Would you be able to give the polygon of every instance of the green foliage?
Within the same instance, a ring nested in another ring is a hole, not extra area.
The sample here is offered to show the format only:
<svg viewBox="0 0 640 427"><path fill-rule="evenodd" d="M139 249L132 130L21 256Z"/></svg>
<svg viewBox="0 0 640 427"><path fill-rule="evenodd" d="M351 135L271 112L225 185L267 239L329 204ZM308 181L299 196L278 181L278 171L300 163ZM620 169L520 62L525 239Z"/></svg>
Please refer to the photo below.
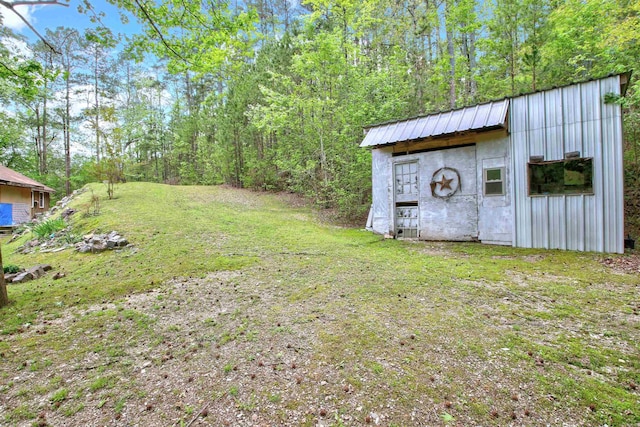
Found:
<svg viewBox="0 0 640 427"><path fill-rule="evenodd" d="M110 378L106 377L98 377L90 384L89 389L91 392L95 392L108 386L112 381Z"/></svg>
<svg viewBox="0 0 640 427"><path fill-rule="evenodd" d="M76 116L53 106L65 101L59 95L89 81L96 94L82 114L93 135L89 142L94 158L72 157L69 180L73 189L95 179L107 182L109 197L113 197L116 184L125 180L186 184L221 184L271 191L291 191L304 195L321 207L336 208L342 217L361 221L370 203L370 153L358 148L364 125L456 107L639 68L640 4L621 0L503 0L492 2L465 0L440 2L411 0L404 2L309 0L300 5L283 1L190 3L178 0L164 0L143 5L130 0L109 0L141 21L143 28L117 56L119 38L101 24L81 35L60 29L46 34L64 54L53 58L40 50L35 63L1 48L4 63L13 65L0 72L0 96L21 114L0 114L0 160L59 190L65 188L67 166L57 137L50 144L45 165L27 135L40 133L46 124L48 136L78 133ZM636 77L621 103L628 118L640 106L640 92ZM99 24L101 13L88 1L81 8ZM638 124L625 125L625 138L635 145ZM154 54L167 60L151 67L137 63ZM58 97L58 103L50 103L45 117L44 104L46 98Z"/></svg>
<svg viewBox="0 0 640 427"><path fill-rule="evenodd" d="M49 400L53 403L60 403L67 399L68 395L68 389L64 388L62 388L53 393Z"/></svg>
<svg viewBox="0 0 640 427"><path fill-rule="evenodd" d="M16 265L12 264L7 264L3 266L4 273L7 274L14 274L19 272L20 271L20 267Z"/></svg>
<svg viewBox="0 0 640 427"><path fill-rule="evenodd" d="M60 218L50 219L44 221L40 223L35 224L32 228L32 232L40 239L46 238L58 231L63 230L66 226L64 219Z"/></svg>
<svg viewBox="0 0 640 427"><path fill-rule="evenodd" d="M636 67L638 55L630 55L621 46L633 52L638 51L628 34L638 30L635 7L608 0L602 7L609 12L603 20L598 1L557 3L546 0L513 0L482 4L470 0L446 3L445 7L436 7L429 2L409 2L401 6L366 1L342 3L315 1L306 2L305 19L280 29L267 23L265 16L259 13L260 38L252 31L247 32L243 47L235 43L231 63L221 68L219 59L200 60L191 68L198 74L185 73L184 98L174 101L169 128L171 150L163 153L167 181L191 184L226 183L235 186L266 190L288 190L307 196L319 206L337 208L341 216L361 221L370 203L370 156L358 147L364 125L506 96ZM138 163L139 176L147 174L157 163ZM184 49L193 41L187 38L177 42ZM224 77L224 86L216 84L216 75ZM625 34L616 29L621 25L629 31ZM258 45L255 55L246 49Z"/></svg>

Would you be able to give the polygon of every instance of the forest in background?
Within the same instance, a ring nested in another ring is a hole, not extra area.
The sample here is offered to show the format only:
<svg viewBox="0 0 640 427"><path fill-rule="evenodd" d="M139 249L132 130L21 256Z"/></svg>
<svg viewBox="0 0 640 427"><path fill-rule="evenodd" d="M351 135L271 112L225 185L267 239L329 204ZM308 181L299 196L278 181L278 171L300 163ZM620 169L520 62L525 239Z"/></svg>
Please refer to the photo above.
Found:
<svg viewBox="0 0 640 427"><path fill-rule="evenodd" d="M320 207L335 209L343 219L363 221L369 208L371 188L370 152L359 148L365 125L449 109L622 72L640 69L640 0L395 0L305 0L301 4L290 0L208 1L204 2L108 0L141 24L141 33L125 39L102 24L102 13L86 2L79 12L89 14L96 26L83 32L68 28L46 29L37 43L28 43L5 27L0 27L0 97L5 107L0 113L0 162L56 189L58 198L90 181L147 181L174 184L221 184L270 191L290 191L306 196ZM637 235L640 227L640 86L634 74L626 97L620 100L624 111L627 229Z"/></svg>

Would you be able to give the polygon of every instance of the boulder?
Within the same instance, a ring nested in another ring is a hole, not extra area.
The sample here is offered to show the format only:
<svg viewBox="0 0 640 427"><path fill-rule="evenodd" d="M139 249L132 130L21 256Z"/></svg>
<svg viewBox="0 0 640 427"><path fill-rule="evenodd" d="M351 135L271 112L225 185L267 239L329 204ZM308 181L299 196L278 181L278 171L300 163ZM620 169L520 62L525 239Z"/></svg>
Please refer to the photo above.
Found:
<svg viewBox="0 0 640 427"><path fill-rule="evenodd" d="M46 272L52 270L51 265L45 264L40 264L29 268L19 273L11 275L5 275L5 279L7 283L22 283L28 281L37 279L44 276Z"/></svg>
<svg viewBox="0 0 640 427"><path fill-rule="evenodd" d="M27 270L26 273L31 274L31 279L37 279L45 275L45 271L40 266L36 266Z"/></svg>
<svg viewBox="0 0 640 427"><path fill-rule="evenodd" d="M102 241L98 241L100 242L94 242L91 249L93 253L97 253L102 252L108 249L106 242Z"/></svg>
<svg viewBox="0 0 640 427"><path fill-rule="evenodd" d="M67 208L69 209L65 209L61 214L62 219L66 219L71 216L77 212L75 209Z"/></svg>
<svg viewBox="0 0 640 427"><path fill-rule="evenodd" d="M88 244L83 242L80 242L76 244L76 250L81 253L86 253L91 252L92 246Z"/></svg>
<svg viewBox="0 0 640 427"><path fill-rule="evenodd" d="M108 234L106 242L109 249L121 248L127 246L128 242L124 237L120 236L117 232L113 231L112 232Z"/></svg>
<svg viewBox="0 0 640 427"><path fill-rule="evenodd" d="M109 234L90 234L83 236L83 241L76 244L76 250L82 253L90 252L95 253L101 252L105 250L112 250L126 247L129 243L125 238L115 231L111 231Z"/></svg>
<svg viewBox="0 0 640 427"><path fill-rule="evenodd" d="M11 283L22 283L28 281L33 280L34 277L32 273L28 271L27 271L20 273L14 277Z"/></svg>

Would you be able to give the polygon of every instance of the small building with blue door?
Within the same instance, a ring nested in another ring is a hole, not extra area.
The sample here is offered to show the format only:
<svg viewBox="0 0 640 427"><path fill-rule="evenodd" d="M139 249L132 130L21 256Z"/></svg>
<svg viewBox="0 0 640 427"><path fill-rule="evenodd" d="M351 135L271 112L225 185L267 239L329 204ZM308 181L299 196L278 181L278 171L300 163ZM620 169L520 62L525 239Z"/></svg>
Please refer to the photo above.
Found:
<svg viewBox="0 0 640 427"><path fill-rule="evenodd" d="M12 226L27 222L34 218L38 213L42 213L48 210L50 206L50 196L55 190L0 164L0 226Z"/></svg>

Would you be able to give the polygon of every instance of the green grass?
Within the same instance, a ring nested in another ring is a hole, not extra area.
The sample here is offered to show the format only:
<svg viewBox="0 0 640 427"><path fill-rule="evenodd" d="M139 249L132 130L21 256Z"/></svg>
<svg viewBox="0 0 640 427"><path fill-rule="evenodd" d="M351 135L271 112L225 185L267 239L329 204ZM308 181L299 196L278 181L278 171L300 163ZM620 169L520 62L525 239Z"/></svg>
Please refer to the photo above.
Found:
<svg viewBox="0 0 640 427"><path fill-rule="evenodd" d="M94 392L109 386L112 381L107 377L98 377L90 384L89 389L92 392Z"/></svg>
<svg viewBox="0 0 640 427"><path fill-rule="evenodd" d="M32 231L35 236L40 239L47 238L51 235L65 228L66 226L64 219L60 218L52 218L36 224L32 227Z"/></svg>
<svg viewBox="0 0 640 427"><path fill-rule="evenodd" d="M51 395L50 400L53 403L60 403L67 399L68 395L68 390L65 388L61 388Z"/></svg>
<svg viewBox="0 0 640 427"><path fill-rule="evenodd" d="M217 426L236 417L235 410L285 425L316 425L321 418L336 425L362 425L370 412L383 416L385 425L502 425L514 423L533 425L558 423L632 425L639 423L640 345L638 276L611 270L601 264L602 254L533 250L468 243L438 243L385 240L368 232L325 224L306 208L286 206L282 197L220 187L177 187L137 183L118 186L115 200L106 200L103 186L93 186L93 192L101 196L100 215L83 215L92 193L84 193L71 204L80 211L68 221L75 235L116 230L126 237L134 247L100 254L79 254L71 250L23 255L15 252L31 235L2 246L5 263L26 267L46 262L67 276L54 282L50 274L36 281L9 286L11 305L0 310L0 377L5 386L7 422L30 419L45 409L40 395L61 406L50 421L53 425L82 424L87 411L101 409L100 424L119 424L116 416L151 417L143 422L170 425L195 415L208 402L208 421ZM293 410L299 424L288 418Z"/></svg>

